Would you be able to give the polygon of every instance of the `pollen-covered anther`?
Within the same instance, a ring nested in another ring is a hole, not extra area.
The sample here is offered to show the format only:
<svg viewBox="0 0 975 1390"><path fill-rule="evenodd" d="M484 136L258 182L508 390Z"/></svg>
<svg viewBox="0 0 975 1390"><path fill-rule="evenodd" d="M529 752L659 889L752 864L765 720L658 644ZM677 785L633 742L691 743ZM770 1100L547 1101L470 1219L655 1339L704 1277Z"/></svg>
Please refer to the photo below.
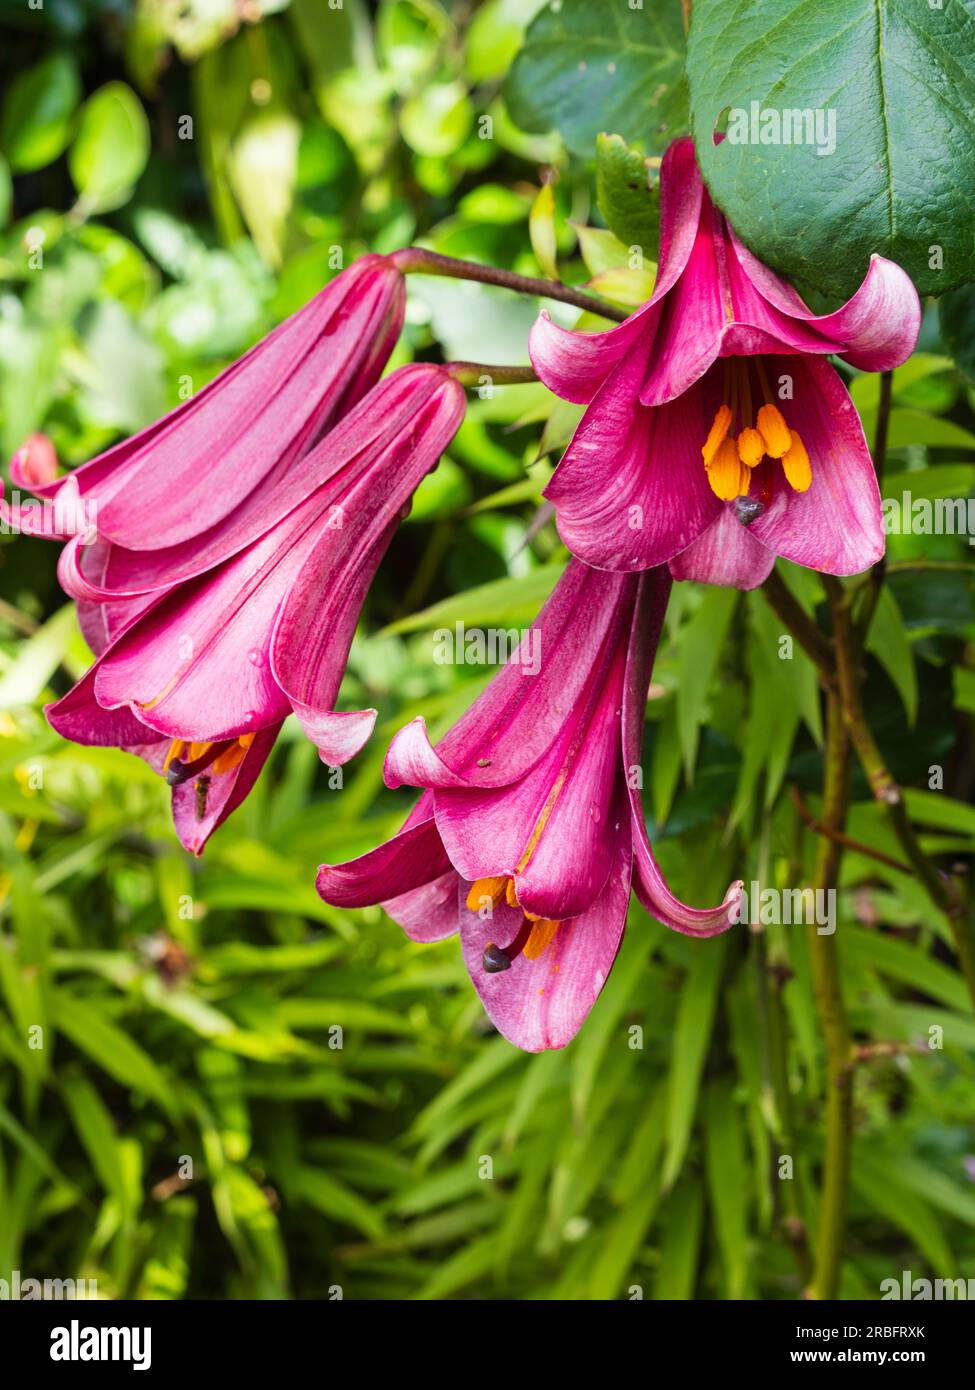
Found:
<svg viewBox="0 0 975 1390"><path fill-rule="evenodd" d="M243 762L247 752L254 740L255 734L251 733L239 736L228 748L215 759L212 765L212 770L215 775L221 775L234 770Z"/></svg>
<svg viewBox="0 0 975 1390"><path fill-rule="evenodd" d="M466 899L466 907L473 912L477 912L489 901L492 907L498 905L505 894L506 886L510 880L503 876L491 876L478 879L472 884Z"/></svg>
<svg viewBox="0 0 975 1390"><path fill-rule="evenodd" d="M791 487L798 492L805 492L810 487L812 479L811 465L808 454L797 431L791 431L791 445L782 457L781 461L786 478Z"/></svg>
<svg viewBox="0 0 975 1390"><path fill-rule="evenodd" d="M560 925L559 920L545 919L537 919L532 922L531 932L522 950L525 958L533 961L539 959L547 949L553 940Z"/></svg>
<svg viewBox="0 0 975 1390"><path fill-rule="evenodd" d="M739 434L737 440L738 453L741 460L749 469L756 467L763 459L765 452L765 442L759 430L751 426L746 426Z"/></svg>
<svg viewBox="0 0 975 1390"><path fill-rule="evenodd" d="M774 458L781 459L792 446L792 434L780 410L774 404L766 403L758 410L757 423L758 431L764 442L765 452Z"/></svg>
<svg viewBox="0 0 975 1390"><path fill-rule="evenodd" d="M740 460L736 443L733 439L726 437L717 449L707 470L708 481L714 494L723 501L730 501L748 491L749 471Z"/></svg>
<svg viewBox="0 0 975 1390"><path fill-rule="evenodd" d="M719 449L727 438L732 419L732 413L730 407L726 404L722 404L716 413L706 441L702 448L702 454L706 468L710 468L715 456Z"/></svg>

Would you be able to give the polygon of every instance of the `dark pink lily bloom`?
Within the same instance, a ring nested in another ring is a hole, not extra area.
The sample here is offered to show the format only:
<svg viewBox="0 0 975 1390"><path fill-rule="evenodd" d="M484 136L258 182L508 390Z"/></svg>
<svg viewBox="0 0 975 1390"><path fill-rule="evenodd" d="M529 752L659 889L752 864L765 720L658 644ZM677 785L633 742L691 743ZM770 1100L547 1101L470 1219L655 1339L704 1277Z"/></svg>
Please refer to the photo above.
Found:
<svg viewBox="0 0 975 1390"><path fill-rule="evenodd" d="M349 863L320 867L316 887L326 902L351 908L380 903L415 941L435 941L459 931L467 968L490 1017L503 1036L529 1052L562 1047L572 1039L602 990L621 944L631 885L650 913L672 929L701 938L725 931L736 919L741 883L733 884L719 907L700 911L684 905L669 891L649 846L638 787L646 693L671 581L665 567L643 575L601 573L573 560L537 619L528 641L541 643L541 663L533 675L516 652L471 708L434 749L420 718L396 734L387 754L384 779L390 788L406 784L426 788L400 832L380 847Z"/></svg>
<svg viewBox="0 0 975 1390"><path fill-rule="evenodd" d="M100 538L133 550L154 550L179 544L226 521L260 488L275 484L380 377L402 328L405 299L404 278L389 258L367 254L330 282L313 299L187 401L160 420L63 477L53 477L50 462L34 438L10 461L13 484L63 504L58 511L81 518L75 526L62 527L59 538L88 531L92 520ZM9 523L17 526L17 510L3 505ZM32 520L23 530L38 532Z"/></svg>
<svg viewBox="0 0 975 1390"><path fill-rule="evenodd" d="M377 711L335 712L334 705L365 593L417 486L436 463L464 417L465 391L447 368L414 363L381 380L321 441L205 533L156 550L139 550L76 535L64 548L58 570L63 585L78 600L81 622L98 659L72 691L45 711L60 734L79 743L121 746L144 757L173 784L173 817L183 846L198 854L213 831L247 795L267 757L282 722L292 711L329 765L341 765L358 751L372 732Z"/></svg>
<svg viewBox="0 0 975 1390"><path fill-rule="evenodd" d="M612 570L643 570L670 561L674 576L748 588L763 582L777 555L838 576L858 572L877 562L885 550L881 505L873 466L859 419L842 379L825 358L835 353L857 368L874 371L896 367L911 354L919 331L920 305L914 286L900 267L876 254L857 293L834 313L815 316L790 286L750 254L712 202L698 171L690 139L681 139L668 148L661 170L661 236L659 271L652 299L617 328L591 336L562 329L542 315L532 330L529 353L538 375L559 397L589 406L545 494L556 505L559 531L572 552L591 565Z"/></svg>

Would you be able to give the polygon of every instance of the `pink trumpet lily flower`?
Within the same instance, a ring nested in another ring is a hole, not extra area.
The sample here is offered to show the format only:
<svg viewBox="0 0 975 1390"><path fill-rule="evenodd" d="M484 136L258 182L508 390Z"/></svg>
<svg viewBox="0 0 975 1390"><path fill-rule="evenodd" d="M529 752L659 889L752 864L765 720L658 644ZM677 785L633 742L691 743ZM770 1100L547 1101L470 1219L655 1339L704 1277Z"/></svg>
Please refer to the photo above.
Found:
<svg viewBox="0 0 975 1390"><path fill-rule="evenodd" d="M76 687L45 711L54 729L78 743L121 746L142 756L173 784L173 815L179 837L188 851L201 852L210 834L250 792L285 717L293 711L327 764L342 764L357 752L372 732L377 711L334 712L335 702L364 595L413 493L458 428L465 408L465 392L446 367L418 363L398 369L380 382L318 443L207 531L151 551L75 536L63 550L58 573L67 592L78 599L81 622L98 659Z"/></svg>
<svg viewBox="0 0 975 1390"><path fill-rule="evenodd" d="M225 522L261 487L274 485L379 378L402 329L405 300L404 278L389 258L366 254L327 284L315 297L196 394L159 421L59 479L37 435L10 461L13 484L59 504L40 526L26 507L21 530L64 538L97 527L98 538L137 551L174 546ZM18 527L20 509L0 503L8 523ZM78 519L63 525L61 516Z"/></svg>
<svg viewBox="0 0 975 1390"><path fill-rule="evenodd" d="M825 357L836 353L857 368L876 372L900 365L913 351L921 321L918 295L904 270L875 254L861 287L845 305L828 315L812 314L794 289L765 266L741 243L704 188L689 138L670 146L661 169L661 236L659 274L651 300L619 326L590 336L558 327L543 314L532 329L529 354L540 377L558 396L589 406L545 494L555 505L562 540L586 563L609 570L643 570L669 561L674 576L748 588L763 582L779 554L799 564L841 576L861 571L877 561L885 550L880 497L863 429L843 381Z"/></svg>
<svg viewBox="0 0 975 1390"><path fill-rule="evenodd" d="M669 892L647 839L637 782L647 690L671 581L665 567L643 575L611 575L572 561L538 618L530 640L541 642L541 667L531 675L515 654L471 708L434 749L419 718L399 732L388 750L384 778L390 788L408 784L426 788L400 832L378 848L349 863L320 867L316 887L325 901L348 908L380 903L415 941L435 941L459 931L468 971L493 1023L507 1039L529 1052L562 1047L574 1037L609 975L622 939L631 884L650 913L672 929L701 938L725 931L736 919L741 883L732 884L721 906L705 910L689 908Z"/></svg>

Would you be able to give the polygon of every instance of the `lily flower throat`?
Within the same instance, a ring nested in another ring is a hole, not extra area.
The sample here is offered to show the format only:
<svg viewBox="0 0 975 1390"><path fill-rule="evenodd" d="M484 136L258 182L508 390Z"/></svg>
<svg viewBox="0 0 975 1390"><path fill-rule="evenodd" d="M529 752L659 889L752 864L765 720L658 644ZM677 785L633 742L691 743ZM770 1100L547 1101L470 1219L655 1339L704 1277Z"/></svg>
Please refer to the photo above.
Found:
<svg viewBox="0 0 975 1390"><path fill-rule="evenodd" d="M469 910L475 912L495 907L504 899L510 907L520 909L523 914L522 921L511 941L505 946L490 942L483 953L482 966L487 973L497 973L508 969L519 954L532 961L539 959L551 943L561 925L560 921L542 918L522 908L517 898L514 880L505 876L493 876L477 880L470 889L465 902Z"/></svg>
<svg viewBox="0 0 975 1390"><path fill-rule="evenodd" d="M787 482L794 491L803 493L811 486L812 476L809 456L798 432L790 428L783 413L773 400L765 367L759 358L729 358L724 361L723 401L717 411L701 451L710 487L719 499L729 501L749 496L752 473L766 457L780 463Z"/></svg>

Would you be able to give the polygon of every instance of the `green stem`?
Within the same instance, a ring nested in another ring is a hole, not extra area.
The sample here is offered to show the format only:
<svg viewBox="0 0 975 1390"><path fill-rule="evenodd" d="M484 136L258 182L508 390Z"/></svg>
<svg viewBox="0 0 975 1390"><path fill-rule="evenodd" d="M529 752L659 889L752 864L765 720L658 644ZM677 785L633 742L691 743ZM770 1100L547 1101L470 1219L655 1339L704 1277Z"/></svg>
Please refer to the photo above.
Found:
<svg viewBox="0 0 975 1390"><path fill-rule="evenodd" d="M771 608L796 639L817 667L822 684L829 689L835 682L835 665L828 641L815 621L804 609L783 580L777 569L773 569L762 587L763 595Z"/></svg>
<svg viewBox="0 0 975 1390"><path fill-rule="evenodd" d="M492 266L446 256L420 247L410 247L392 253L390 259L403 274L418 273L469 280L507 288L522 293L563 302L608 319L622 323L628 316L627 311L569 286L542 278L525 276Z"/></svg>
<svg viewBox="0 0 975 1390"><path fill-rule="evenodd" d="M814 921L808 926L815 998L827 1051L827 1084L823 1175L814 1277L807 1296L819 1299L835 1299L839 1285L845 1234L852 1133L852 1042L844 1003L834 934L821 936ZM850 746L838 697L831 693L827 699L824 785L821 824L841 834L845 820L849 778ZM843 847L836 839L824 836L818 842L814 880L814 889L835 892Z"/></svg>
<svg viewBox="0 0 975 1390"><path fill-rule="evenodd" d="M805 803L797 787L792 787L791 792L793 803L802 821L813 831L832 839L845 848L910 875L914 872L911 866L848 835L825 826L817 820Z"/></svg>
<svg viewBox="0 0 975 1390"><path fill-rule="evenodd" d="M462 361L449 363L446 369L450 375L462 384L470 386L480 386L486 382L493 385L536 383L539 379L532 366L491 365Z"/></svg>
<svg viewBox="0 0 975 1390"><path fill-rule="evenodd" d="M975 928L971 913L962 899L953 889L950 881L925 854L909 816L900 786L890 771L866 719L862 703L858 662L859 644L850 620L846 591L836 580L823 576L833 611L838 682L845 725L876 800L885 808L889 821L907 860L917 875L933 904L947 918L964 980L975 1005Z"/></svg>
<svg viewBox="0 0 975 1390"><path fill-rule="evenodd" d="M878 486L882 493L885 471L892 397L893 372L888 370L881 373L877 423L872 455ZM858 642L864 643L878 605L886 574L886 555L884 554L870 572L865 588L863 600L858 616L857 631Z"/></svg>

